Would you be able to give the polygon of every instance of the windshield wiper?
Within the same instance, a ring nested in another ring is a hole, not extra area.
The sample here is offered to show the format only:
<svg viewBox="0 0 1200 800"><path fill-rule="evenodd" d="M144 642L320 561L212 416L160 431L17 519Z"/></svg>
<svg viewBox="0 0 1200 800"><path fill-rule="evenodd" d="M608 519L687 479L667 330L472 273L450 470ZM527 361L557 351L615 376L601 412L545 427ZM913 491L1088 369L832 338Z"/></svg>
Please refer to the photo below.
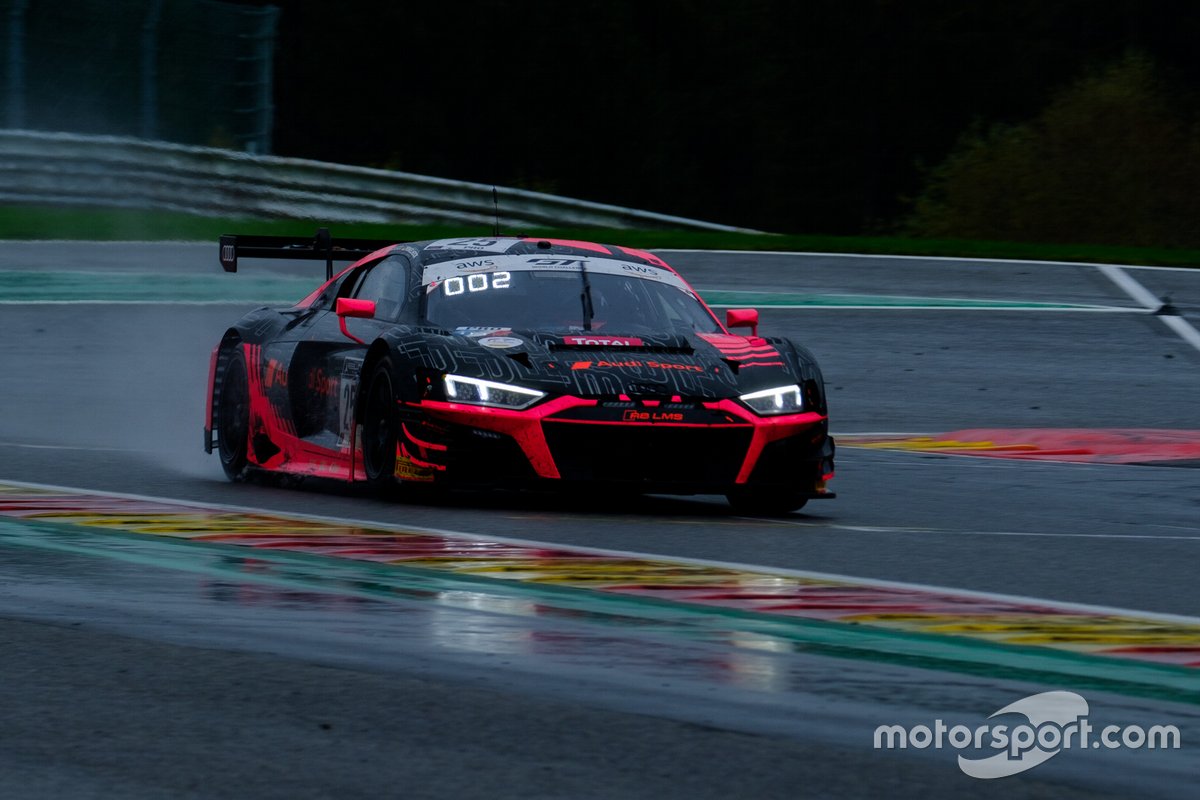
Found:
<svg viewBox="0 0 1200 800"><path fill-rule="evenodd" d="M583 287L580 295L583 315L583 330L588 331L592 330L591 322L594 316L594 310L592 300L590 281L586 267L586 261L580 261L580 271Z"/></svg>

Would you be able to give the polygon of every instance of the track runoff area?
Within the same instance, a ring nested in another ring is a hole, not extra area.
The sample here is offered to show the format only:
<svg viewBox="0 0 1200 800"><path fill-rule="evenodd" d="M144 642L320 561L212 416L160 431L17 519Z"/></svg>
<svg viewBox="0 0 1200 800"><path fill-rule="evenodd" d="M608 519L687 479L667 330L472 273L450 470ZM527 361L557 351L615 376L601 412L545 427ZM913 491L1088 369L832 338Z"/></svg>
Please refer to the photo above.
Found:
<svg viewBox="0 0 1200 800"><path fill-rule="evenodd" d="M11 422L0 445L13 466L0 471L0 547L227 577L238 583L401 604L447 605L479 614L475 626L505 630L514 623L528 637L559 618L723 650L846 659L886 683L888 675L952 675L976 685L1040 688L1164 711L1161 721L1190 731L1191 714L1173 710L1200 701L1200 619L1191 614L1197 594L1170 597L1181 557L1200 545L1200 521L1143 487L1194 487L1192 467L1200 464L1200 423L1194 413L1200 345L1187 300L1200 296L1200 274L1170 269L815 254L663 252L715 307L758 306L764 335L787 335L812 347L825 367L839 456L841 500L785 518L737 518L705 498L606 510L482 503L476 508L383 507L371 499L218 485L204 470L189 469L146 493L144 481L123 481L46 468L55 453L98 468L137 450L100 437L32 436ZM103 269L56 269L5 260L13 288L0 303L54 316L70 309L126 305L125 320L165 307L196 305L215 337L241 304L291 297L305 280L276 271L239 285L195 271L161 274L155 265L172 254L176 264L215 262L215 245L165 252L148 245L132 263ZM714 682L783 696L792 689L730 678ZM1070 721L1042 708L1022 711L1033 724ZM869 743L874 724L845 727L842 738ZM70 246L49 260L61 265L88 259ZM1009 763L1037 756L1037 743L1005 756ZM1044 558L1062 562L1038 581ZM584 648L575 657L604 659Z"/></svg>

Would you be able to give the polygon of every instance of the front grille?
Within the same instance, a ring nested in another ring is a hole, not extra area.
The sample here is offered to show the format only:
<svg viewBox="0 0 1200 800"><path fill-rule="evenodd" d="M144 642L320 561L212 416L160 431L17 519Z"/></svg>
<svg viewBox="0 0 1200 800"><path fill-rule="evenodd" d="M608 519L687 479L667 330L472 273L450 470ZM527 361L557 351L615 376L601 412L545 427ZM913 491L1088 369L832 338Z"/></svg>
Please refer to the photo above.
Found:
<svg viewBox="0 0 1200 800"><path fill-rule="evenodd" d="M491 484L526 481L534 478L535 474L519 445L509 436L487 431L455 426L447 442L449 448L445 456L448 475L454 482L472 484Z"/></svg>
<svg viewBox="0 0 1200 800"><path fill-rule="evenodd" d="M646 489L675 487L687 491L718 490L733 483L744 459L752 434L749 426L715 428L647 425L592 425L548 420L542 425L546 439L562 479L569 481L587 481L631 485Z"/></svg>
<svg viewBox="0 0 1200 800"><path fill-rule="evenodd" d="M823 428L815 428L800 434L771 442L765 446L749 479L750 485L780 485L785 486L808 485L820 478L826 439Z"/></svg>

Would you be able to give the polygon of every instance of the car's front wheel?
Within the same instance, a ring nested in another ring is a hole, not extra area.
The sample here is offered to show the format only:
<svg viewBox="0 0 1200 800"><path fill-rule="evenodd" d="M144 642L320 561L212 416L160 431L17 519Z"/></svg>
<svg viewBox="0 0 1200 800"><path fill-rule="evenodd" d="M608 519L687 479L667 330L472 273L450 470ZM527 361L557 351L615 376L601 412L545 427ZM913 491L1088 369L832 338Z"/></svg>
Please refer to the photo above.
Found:
<svg viewBox="0 0 1200 800"><path fill-rule="evenodd" d="M394 479L397 441L396 400L390 360L385 358L378 362L371 372L367 382L361 415L363 468L368 482L380 486L391 485Z"/></svg>
<svg viewBox="0 0 1200 800"><path fill-rule="evenodd" d="M726 494L727 499L734 510L740 513L755 515L778 515L800 510L807 504L809 497L806 493L784 489L748 488L736 489Z"/></svg>

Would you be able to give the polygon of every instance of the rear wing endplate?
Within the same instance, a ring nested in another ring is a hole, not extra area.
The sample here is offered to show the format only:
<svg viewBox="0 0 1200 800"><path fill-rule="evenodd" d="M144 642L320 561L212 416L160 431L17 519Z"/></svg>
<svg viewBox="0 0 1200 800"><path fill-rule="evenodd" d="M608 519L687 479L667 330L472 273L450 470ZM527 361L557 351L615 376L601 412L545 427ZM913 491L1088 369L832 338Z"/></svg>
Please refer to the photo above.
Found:
<svg viewBox="0 0 1200 800"><path fill-rule="evenodd" d="M237 273L239 258L260 258L322 260L326 261L326 280L332 278L334 261L356 261L378 250L400 243L392 240L333 238L327 228L319 228L314 237L263 236L257 235L222 235L219 240L221 265L226 272Z"/></svg>

